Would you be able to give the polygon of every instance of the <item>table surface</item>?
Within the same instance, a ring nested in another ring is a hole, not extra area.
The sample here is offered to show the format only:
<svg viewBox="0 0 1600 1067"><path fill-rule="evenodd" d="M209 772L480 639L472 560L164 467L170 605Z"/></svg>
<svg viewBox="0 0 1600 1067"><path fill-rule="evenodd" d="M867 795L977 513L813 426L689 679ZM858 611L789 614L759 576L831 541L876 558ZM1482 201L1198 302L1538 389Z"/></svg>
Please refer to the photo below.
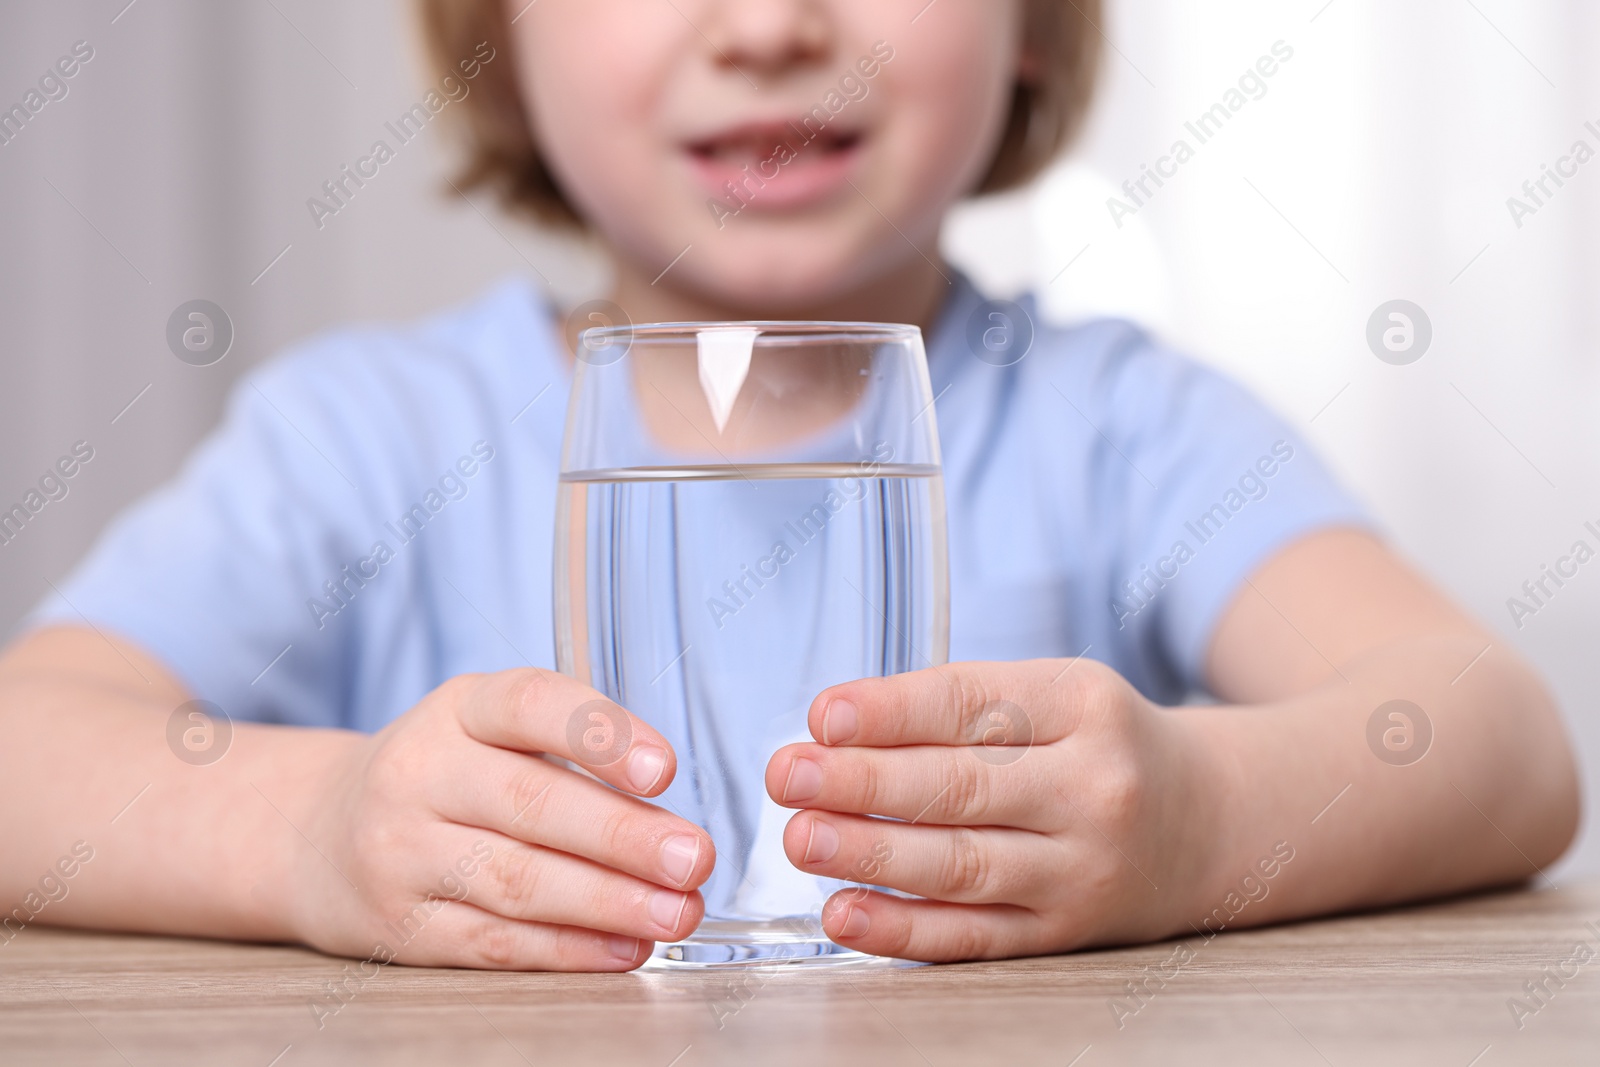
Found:
<svg viewBox="0 0 1600 1067"><path fill-rule="evenodd" d="M1600 883L1474 896L1431 905L1119 950L1004 962L946 966L782 967L757 971L602 975L512 974L370 966L365 977L351 963L295 948L27 928L0 949L0 1062L4 1064L238 1064L279 1067L313 1064L618 1064L681 1067L712 1063L926 1065L994 1063L1094 1067L1100 1064L1427 1064L1486 1067L1509 1063L1600 1063ZM328 984L349 977L343 1003L328 999ZM1127 995L1130 980L1152 991L1139 1000ZM1526 982L1542 983L1547 992L1531 999Z"/></svg>

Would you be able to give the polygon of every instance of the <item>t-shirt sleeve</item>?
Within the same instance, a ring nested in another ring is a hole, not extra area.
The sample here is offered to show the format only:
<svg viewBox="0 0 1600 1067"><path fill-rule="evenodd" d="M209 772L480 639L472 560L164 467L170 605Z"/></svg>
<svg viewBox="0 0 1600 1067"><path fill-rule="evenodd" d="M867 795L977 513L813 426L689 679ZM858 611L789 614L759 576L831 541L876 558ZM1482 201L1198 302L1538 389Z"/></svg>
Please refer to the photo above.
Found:
<svg viewBox="0 0 1600 1067"><path fill-rule="evenodd" d="M234 390L222 425L192 454L178 478L141 500L114 521L79 567L39 604L23 625L87 624L130 641L161 660L196 697L217 703L232 718L311 725L343 725L341 710L350 657L348 628L321 627L308 601L329 596L325 583L341 580L340 561L348 561L375 523L362 482L379 478L355 436L349 409L312 369L317 353L306 352L247 375Z"/></svg>
<svg viewBox="0 0 1600 1067"><path fill-rule="evenodd" d="M1106 416L1124 462L1126 492L1122 531L1111 568L1110 608L1113 632L1134 660L1150 661L1153 673L1172 672L1190 691L1206 689L1205 660L1220 617L1254 572L1293 542L1323 528L1372 525L1363 507L1341 486L1301 436L1248 391L1219 374L1145 342L1128 347L1107 379Z"/></svg>

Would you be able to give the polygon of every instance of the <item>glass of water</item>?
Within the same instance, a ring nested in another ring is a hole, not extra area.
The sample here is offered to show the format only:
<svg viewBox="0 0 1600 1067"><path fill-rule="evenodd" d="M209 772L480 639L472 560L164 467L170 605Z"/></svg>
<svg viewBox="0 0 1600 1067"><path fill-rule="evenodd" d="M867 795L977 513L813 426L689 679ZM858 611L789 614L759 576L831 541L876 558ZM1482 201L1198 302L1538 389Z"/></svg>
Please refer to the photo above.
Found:
<svg viewBox="0 0 1600 1067"><path fill-rule="evenodd" d="M829 895L851 883L807 875L787 861L781 835L792 814L765 794L765 767L778 747L810 739L806 713L818 692L836 683L942 665L948 654L948 563L939 447L923 342L916 327L867 323L753 322L604 327L581 334L563 450L555 543L555 630L559 668L620 704L662 733L678 754L676 778L655 802L708 830L717 852L702 925L683 942L659 946L651 966L702 966L862 959L821 932L821 909Z"/></svg>

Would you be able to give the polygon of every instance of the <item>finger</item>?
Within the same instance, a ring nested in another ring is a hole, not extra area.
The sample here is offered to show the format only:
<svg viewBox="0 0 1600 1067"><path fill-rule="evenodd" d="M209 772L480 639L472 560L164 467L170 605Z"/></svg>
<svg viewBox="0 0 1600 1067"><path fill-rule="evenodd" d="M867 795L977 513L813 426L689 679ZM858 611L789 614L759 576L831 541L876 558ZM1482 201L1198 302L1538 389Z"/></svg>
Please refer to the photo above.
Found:
<svg viewBox="0 0 1600 1067"><path fill-rule="evenodd" d="M668 811L538 757L467 742L460 754L449 758L434 807L437 814L458 824L489 829L525 842L559 850L673 889L686 890L700 886L712 872L716 852L706 831Z"/></svg>
<svg viewBox="0 0 1600 1067"><path fill-rule="evenodd" d="M698 893L667 889L565 853L527 844L501 835L438 823L437 840L421 851L422 855L477 858L476 871L470 878L442 878L418 865L413 871L422 879L411 887L420 892L462 899L504 918L577 926L651 940L679 941L698 925L705 907Z"/></svg>
<svg viewBox="0 0 1600 1067"><path fill-rule="evenodd" d="M1042 862L1041 850L1059 847L1043 836L1026 831L997 828L978 829L914 825L856 816L803 812L790 820L783 837L786 855L797 868L816 875L867 883L953 903L1029 905L1040 897L1047 871L1057 866Z"/></svg>
<svg viewBox="0 0 1600 1067"><path fill-rule="evenodd" d="M1050 770L1042 756L1023 750L1015 763L995 765L986 758L995 750L925 746L880 749L836 748L801 742L779 750L768 763L766 787L773 800L786 807L885 816L910 822L970 826L1008 826L1041 831L1059 829L1060 816L1055 804L1040 804L1039 797L1050 793L1043 778Z"/></svg>
<svg viewBox="0 0 1600 1067"><path fill-rule="evenodd" d="M583 928L511 919L485 911L472 904L445 899L424 900L405 914L387 917L384 932L371 959L381 963L395 961L414 966L459 967L500 970L620 972L634 969L650 955L654 944L633 937Z"/></svg>
<svg viewBox="0 0 1600 1067"><path fill-rule="evenodd" d="M898 898L861 889L849 889L832 895L823 907L823 928L828 937L843 946L877 955L931 962L995 959L1034 955L1061 950L1061 946L1050 946L1043 935L1041 920L1030 910L1008 905L971 905Z"/></svg>
<svg viewBox="0 0 1600 1067"><path fill-rule="evenodd" d="M518 669L464 679L459 714L466 733L484 743L516 751L550 753L575 762L615 787L643 796L656 796L669 785L675 773L675 757L669 744L657 731L592 689L558 673L535 669Z"/></svg>
<svg viewBox="0 0 1600 1067"><path fill-rule="evenodd" d="M1082 701L1092 698L1108 669L1090 660L1038 660L1014 663L962 663L886 677L855 680L825 689L811 704L807 723L814 739L826 745L891 747L916 744L1014 746L1058 740L1070 731Z"/></svg>

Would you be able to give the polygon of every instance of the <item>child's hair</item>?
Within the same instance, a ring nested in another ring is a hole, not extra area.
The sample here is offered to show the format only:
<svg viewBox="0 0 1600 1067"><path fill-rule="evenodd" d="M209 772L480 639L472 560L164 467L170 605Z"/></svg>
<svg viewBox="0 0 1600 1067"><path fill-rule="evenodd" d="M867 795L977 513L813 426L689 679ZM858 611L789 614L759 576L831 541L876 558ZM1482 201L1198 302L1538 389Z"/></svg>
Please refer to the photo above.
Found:
<svg viewBox="0 0 1600 1067"><path fill-rule="evenodd" d="M418 0L426 49L435 68L452 71L487 41L501 60L482 65L475 87L461 104L467 135L467 160L456 181L463 188L487 187L497 192L507 210L527 214L541 221L581 227L582 223L541 159L515 78L505 0ZM1018 80L1002 140L987 174L974 193L994 192L1018 186L1036 175L1069 144L1082 127L1092 98L1101 55L1100 21L1103 0L1026 0L1026 39L1034 50L1039 72L1035 80Z"/></svg>

